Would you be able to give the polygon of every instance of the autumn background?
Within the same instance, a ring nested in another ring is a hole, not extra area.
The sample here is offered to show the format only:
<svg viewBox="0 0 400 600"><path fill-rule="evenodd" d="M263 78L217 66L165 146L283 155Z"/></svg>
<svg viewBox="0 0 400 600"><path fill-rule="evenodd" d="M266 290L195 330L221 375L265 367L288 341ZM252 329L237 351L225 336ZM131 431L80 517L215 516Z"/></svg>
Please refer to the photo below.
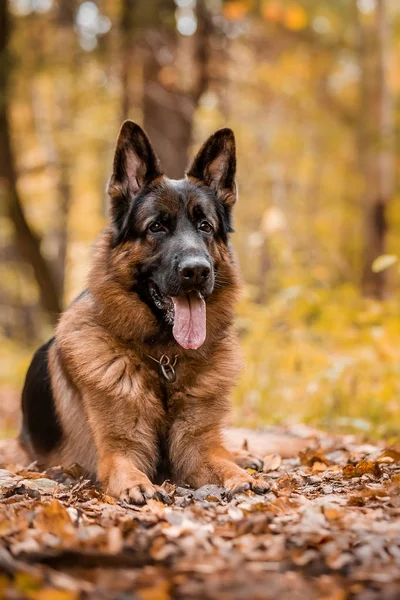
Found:
<svg viewBox="0 0 400 600"><path fill-rule="evenodd" d="M58 314L84 286L93 241L107 220L106 184L119 125L128 116L145 127L169 176L181 177L189 158L205 137L221 126L233 127L237 138L239 195L234 240L246 285L237 320L247 364L234 397L236 423L249 426L300 421L337 431L355 431L370 436L395 436L400 424L400 285L397 258L400 254L399 156L400 72L397 59L400 49L400 3L387 0L175 0L12 0L0 2L0 437L17 432L20 389L33 349L51 335Z"/></svg>

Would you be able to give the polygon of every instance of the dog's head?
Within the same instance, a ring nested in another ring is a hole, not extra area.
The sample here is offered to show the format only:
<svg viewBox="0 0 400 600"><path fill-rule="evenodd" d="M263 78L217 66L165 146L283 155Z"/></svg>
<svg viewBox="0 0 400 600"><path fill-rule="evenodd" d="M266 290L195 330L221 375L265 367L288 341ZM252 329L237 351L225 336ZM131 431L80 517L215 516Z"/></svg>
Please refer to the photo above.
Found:
<svg viewBox="0 0 400 600"><path fill-rule="evenodd" d="M231 231L231 211L236 198L235 172L236 166L234 133L228 129L220 129L207 140L196 156L184 179L172 181L163 175L157 158L146 135L140 127L131 121L123 123L117 142L112 175L108 189L110 197L114 247L124 247L123 256L125 279L124 284L146 302L159 319L173 325L173 334L177 342L185 348L195 349L201 346L206 336L206 304L216 288L232 285L226 266L228 238Z"/></svg>

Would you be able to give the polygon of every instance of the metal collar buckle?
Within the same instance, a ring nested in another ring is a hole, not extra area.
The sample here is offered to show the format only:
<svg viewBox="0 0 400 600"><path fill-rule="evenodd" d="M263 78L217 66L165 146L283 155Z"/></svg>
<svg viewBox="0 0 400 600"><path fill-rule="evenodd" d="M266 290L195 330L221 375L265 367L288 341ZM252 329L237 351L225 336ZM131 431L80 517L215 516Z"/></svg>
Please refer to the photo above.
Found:
<svg viewBox="0 0 400 600"><path fill-rule="evenodd" d="M178 359L178 355L174 355L172 363L167 355L163 354L159 360L149 355L146 355L155 362L159 364L160 373L165 379L169 383L174 383L176 380L176 373L175 368Z"/></svg>

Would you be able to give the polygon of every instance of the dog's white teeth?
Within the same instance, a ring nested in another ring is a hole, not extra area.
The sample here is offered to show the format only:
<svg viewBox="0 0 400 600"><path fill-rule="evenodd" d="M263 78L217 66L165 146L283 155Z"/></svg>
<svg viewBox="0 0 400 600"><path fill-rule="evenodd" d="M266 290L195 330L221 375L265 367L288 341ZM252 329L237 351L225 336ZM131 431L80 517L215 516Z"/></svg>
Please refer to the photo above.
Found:
<svg viewBox="0 0 400 600"><path fill-rule="evenodd" d="M164 306L164 304L162 300L158 298L154 298L154 302L156 306L160 309L162 309Z"/></svg>

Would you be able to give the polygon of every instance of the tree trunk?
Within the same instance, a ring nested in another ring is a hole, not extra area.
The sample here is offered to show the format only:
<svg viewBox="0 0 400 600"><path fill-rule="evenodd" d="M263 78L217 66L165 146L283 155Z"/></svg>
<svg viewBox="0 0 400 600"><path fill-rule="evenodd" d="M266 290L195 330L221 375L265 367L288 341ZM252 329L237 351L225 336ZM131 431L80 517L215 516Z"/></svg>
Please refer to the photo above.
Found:
<svg viewBox="0 0 400 600"><path fill-rule="evenodd" d="M371 28L360 24L360 45L362 70L361 85L359 135L359 151L361 172L364 180L364 246L363 257L362 290L365 295L380 299L384 298L387 290L387 272L374 273L371 268L374 260L380 255L386 252L387 222L386 216L387 206L393 196L394 188L394 165L392 132L393 116L392 100L388 84L388 65L390 50L390 35L387 14L387 0L377 0L374 20Z"/></svg>
<svg viewBox="0 0 400 600"><path fill-rule="evenodd" d="M144 128L151 140L161 163L162 168L169 177L176 179L183 177L188 161L188 154L192 131L192 123L194 112L196 107L191 95L164 84L161 79L162 64L158 61L158 55L162 53L165 46L169 46L165 39L161 39L157 49L146 58L144 66L143 115Z"/></svg>
<svg viewBox="0 0 400 600"><path fill-rule="evenodd" d="M0 196L2 203L6 206L15 230L15 242L18 253L25 262L31 266L40 291L41 304L54 324L61 309L61 302L54 276L48 263L41 252L39 238L31 229L25 217L17 186L17 177L14 159L11 146L10 126L8 100L8 87L9 57L8 50L9 28L10 24L6 0L0 0L0 149Z"/></svg>
<svg viewBox="0 0 400 600"><path fill-rule="evenodd" d="M56 17L57 33L57 44L56 48L61 64L64 68L61 73L56 75L56 83L55 96L57 109L54 126L56 141L58 137L57 149L55 153L56 165L58 171L56 215L56 226L54 234L56 241L57 252L53 263L55 268L56 280L60 296L64 298L65 286L65 279L68 244L68 221L72 197L72 188L70 158L68 146L65 142L68 133L71 129L73 121L73 96L76 85L75 77L78 67L74 28L76 7L76 0L59 0Z"/></svg>
<svg viewBox="0 0 400 600"><path fill-rule="evenodd" d="M133 55L136 35L135 20L135 8L136 0L123 0L121 7L120 29L121 41L121 116L123 121L129 118L132 105L132 92L131 88L132 84L131 72L133 68Z"/></svg>
<svg viewBox="0 0 400 600"><path fill-rule="evenodd" d="M198 0L196 4L197 32L192 36L186 37L177 34L175 27L164 25L167 19L161 20L159 15L169 15L169 21L173 22L176 5L172 0L160 0L150 6L143 1L138 3L133 0L123 0L121 8L120 30L121 34L121 83L122 91L121 112L123 120L129 117L132 108L133 100L132 72L134 68L133 57L142 62L143 70L143 88L142 107L144 128L151 139L166 174L174 178L182 178L188 163L189 146L191 142L193 117L200 98L208 83L208 55L211 20L205 6L204 0Z"/></svg>

